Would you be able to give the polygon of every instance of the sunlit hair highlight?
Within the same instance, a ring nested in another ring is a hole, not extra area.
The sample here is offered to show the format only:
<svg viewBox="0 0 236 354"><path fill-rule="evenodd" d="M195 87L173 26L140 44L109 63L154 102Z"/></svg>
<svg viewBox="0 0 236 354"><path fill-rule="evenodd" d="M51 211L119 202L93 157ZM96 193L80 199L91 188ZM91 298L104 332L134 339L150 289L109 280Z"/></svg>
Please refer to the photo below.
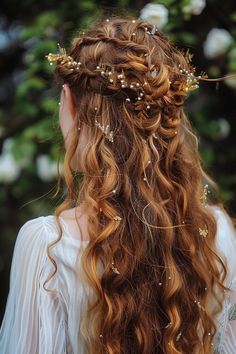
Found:
<svg viewBox="0 0 236 354"><path fill-rule="evenodd" d="M216 224L210 205L206 207L202 201L203 184L207 183L214 188L215 184L202 169L198 148L198 141L183 108L186 95L183 88L178 66L187 69L188 65L182 53L175 48L159 30L153 35L148 34L145 27L151 30L151 25L141 20L132 21L128 19L113 17L109 21L103 20L92 24L83 35L74 38L68 53L75 60L80 60L86 68L77 73L71 72L61 64L56 65L55 76L58 84L69 84L77 110L75 124L70 143L65 153L64 176L68 194L54 213L58 221L62 211L81 204L89 206L88 229L90 241L82 256L82 263L86 280L93 290L81 327L88 353L129 354L157 353L162 354L212 353L212 343L216 330L215 315L221 310L224 293L228 288L224 286L227 270L223 261L217 254L215 246ZM125 97L132 95L132 90L124 91L106 83L98 73L94 73L93 68L102 62L124 69L130 82L134 79L142 84L146 81L147 100L151 105L150 112L144 111L143 102L134 104L127 103ZM88 142L80 161L83 171L80 180L70 165L76 150L80 135L86 126ZM94 124L95 117L104 125L108 124L114 132L114 143L110 142ZM158 65L159 71L154 79L150 73L151 64ZM199 233L199 227L209 229L205 239ZM111 268L112 260L120 274L114 273ZM57 266L54 258L49 256L56 269L50 278L57 272ZM50 245L48 250L62 238L61 228L59 238ZM121 221L113 220L116 215L122 217ZM142 56L143 51L149 55ZM216 306L212 309L214 301Z"/></svg>

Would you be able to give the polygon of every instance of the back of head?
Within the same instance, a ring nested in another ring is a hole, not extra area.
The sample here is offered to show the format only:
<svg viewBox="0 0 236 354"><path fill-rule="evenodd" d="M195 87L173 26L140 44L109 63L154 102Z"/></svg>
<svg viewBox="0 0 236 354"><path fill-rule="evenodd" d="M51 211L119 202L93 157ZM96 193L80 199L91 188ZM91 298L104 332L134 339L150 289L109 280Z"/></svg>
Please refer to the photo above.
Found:
<svg viewBox="0 0 236 354"><path fill-rule="evenodd" d="M197 139L183 110L186 93L199 85L193 68L181 51L177 50L162 33L146 22L116 17L94 23L80 36L73 39L68 56L59 58L55 71L57 80L70 86L76 108L75 128L65 157L65 178L68 188L67 200L62 204L60 211L71 203L85 202L95 210L89 217L88 227L90 242L83 257L84 270L96 296L87 317L89 331L87 339L89 352L116 354L149 353L169 354L192 353L212 353L212 341L216 328L209 302L210 298L218 299L218 295L213 291L214 286L224 289L217 263L221 264L225 272L224 264L215 251L216 224L213 216L204 202L203 183L208 178L202 169L198 152ZM78 187L69 166L76 150L81 130L75 129L81 125L86 128L88 143L81 157L83 177ZM97 265L101 260L105 268L101 277L98 272Z"/></svg>

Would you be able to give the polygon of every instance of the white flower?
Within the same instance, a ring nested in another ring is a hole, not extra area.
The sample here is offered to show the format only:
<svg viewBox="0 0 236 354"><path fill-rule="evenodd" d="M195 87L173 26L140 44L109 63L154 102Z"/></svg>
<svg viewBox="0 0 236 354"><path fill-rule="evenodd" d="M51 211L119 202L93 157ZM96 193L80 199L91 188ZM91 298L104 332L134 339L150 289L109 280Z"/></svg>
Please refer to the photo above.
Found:
<svg viewBox="0 0 236 354"><path fill-rule="evenodd" d="M183 7L183 12L190 15L198 15L202 12L206 5L206 0L190 0L188 4Z"/></svg>
<svg viewBox="0 0 236 354"><path fill-rule="evenodd" d="M224 139L229 135L231 127L230 126L229 122L224 118L219 118L217 122L218 123L218 127L219 129L217 134L216 135L218 139Z"/></svg>
<svg viewBox="0 0 236 354"><path fill-rule="evenodd" d="M2 154L10 154L11 156L14 145L14 139L10 137L6 139L5 139L3 143L2 152ZM20 168L24 168L28 166L30 164L31 160L29 156L24 155L19 159L17 159L17 162L16 162L19 167Z"/></svg>
<svg viewBox="0 0 236 354"><path fill-rule="evenodd" d="M229 32L224 29L215 28L211 29L207 36L206 40L204 43L204 53L206 57L210 59L215 58L225 53L227 50L230 44L232 43L233 39Z"/></svg>
<svg viewBox="0 0 236 354"><path fill-rule="evenodd" d="M3 143L2 149L2 153L5 154L11 153L11 149L12 149L14 143L14 139L10 137L8 138L6 138Z"/></svg>
<svg viewBox="0 0 236 354"><path fill-rule="evenodd" d="M36 161L37 169L37 173L40 179L41 179L46 182L47 182L51 181L55 179L57 175L57 163L49 158L48 155L41 155L37 157Z"/></svg>
<svg viewBox="0 0 236 354"><path fill-rule="evenodd" d="M17 163L17 162L14 158L10 153L5 153L5 152L0 155L0 182L6 183L10 183L16 180L19 176L21 171L20 167Z"/></svg>
<svg viewBox="0 0 236 354"><path fill-rule="evenodd" d="M168 21L168 10L164 5L160 4L155 4L149 3L144 6L144 7L140 12L140 18L148 22L153 25L155 25L160 29L164 27Z"/></svg>

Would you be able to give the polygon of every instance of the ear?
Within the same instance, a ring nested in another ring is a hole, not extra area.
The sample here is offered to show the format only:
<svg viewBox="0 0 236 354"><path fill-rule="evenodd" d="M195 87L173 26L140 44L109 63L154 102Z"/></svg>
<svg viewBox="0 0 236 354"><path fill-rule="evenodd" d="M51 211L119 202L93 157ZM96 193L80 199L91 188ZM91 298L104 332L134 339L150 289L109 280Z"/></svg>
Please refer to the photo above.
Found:
<svg viewBox="0 0 236 354"><path fill-rule="evenodd" d="M64 92L64 99L65 99L70 112L73 118L75 117L76 113L76 107L74 103L73 97L70 89L68 85L69 84L64 84L63 87L62 91Z"/></svg>

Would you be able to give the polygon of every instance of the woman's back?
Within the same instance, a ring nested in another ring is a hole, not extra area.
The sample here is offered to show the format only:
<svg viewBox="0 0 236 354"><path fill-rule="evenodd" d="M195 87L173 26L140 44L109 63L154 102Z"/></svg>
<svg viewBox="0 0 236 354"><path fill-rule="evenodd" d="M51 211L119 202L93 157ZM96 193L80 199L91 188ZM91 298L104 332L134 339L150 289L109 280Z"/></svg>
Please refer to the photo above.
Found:
<svg viewBox="0 0 236 354"><path fill-rule="evenodd" d="M0 350L2 354L43 354L47 353L68 354L85 354L85 344L80 332L80 328L82 317L87 305L87 301L92 292L76 269L80 268L80 256L89 241L85 239L87 235L86 224L87 216L82 214L79 220L79 226L73 217L74 208L63 213L60 218L63 229L62 237L52 250L58 267L56 275L49 284L49 288L57 289L55 295L44 290L43 283L53 268L46 252L46 246L58 236L58 226L54 215L43 216L30 220L23 225L17 238L13 256L11 272L10 287L5 313L0 334ZM217 333L214 344L215 354L234 354L236 346L236 232L228 216L220 209L216 207L209 207L214 214L217 221L217 232L216 243L219 254L226 261L229 272L225 284L231 288L230 299L225 299L223 310L217 317Z"/></svg>

